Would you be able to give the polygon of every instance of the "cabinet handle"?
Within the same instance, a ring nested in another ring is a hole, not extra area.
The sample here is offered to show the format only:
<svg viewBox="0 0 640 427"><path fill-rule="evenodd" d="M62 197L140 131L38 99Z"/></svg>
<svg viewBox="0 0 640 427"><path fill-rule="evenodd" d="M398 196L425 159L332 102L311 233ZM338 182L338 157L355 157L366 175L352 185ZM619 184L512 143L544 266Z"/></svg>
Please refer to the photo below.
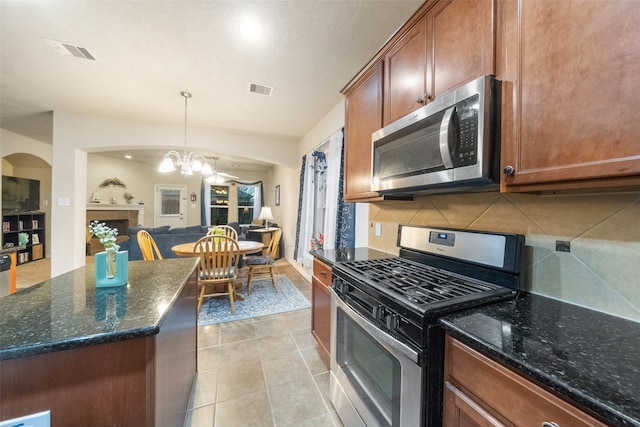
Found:
<svg viewBox="0 0 640 427"><path fill-rule="evenodd" d="M326 272L323 270L321 270L320 273L323 277L324 276L326 275Z"/></svg>
<svg viewBox="0 0 640 427"><path fill-rule="evenodd" d="M503 172L506 176L514 174L515 170L511 165L504 167Z"/></svg>
<svg viewBox="0 0 640 427"><path fill-rule="evenodd" d="M542 425L542 427L560 427L559 424L558 424L554 422L543 422Z"/></svg>
<svg viewBox="0 0 640 427"><path fill-rule="evenodd" d="M425 97L417 98L416 101L417 103L423 105L424 105L428 102L427 101L431 100L431 96L429 93L425 93L424 96Z"/></svg>

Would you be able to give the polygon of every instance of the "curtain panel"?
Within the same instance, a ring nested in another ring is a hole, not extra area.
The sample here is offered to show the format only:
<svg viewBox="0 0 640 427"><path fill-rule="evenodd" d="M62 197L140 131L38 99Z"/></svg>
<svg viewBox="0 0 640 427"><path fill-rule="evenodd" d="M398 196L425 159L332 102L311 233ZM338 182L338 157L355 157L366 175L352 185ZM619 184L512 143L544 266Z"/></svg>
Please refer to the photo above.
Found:
<svg viewBox="0 0 640 427"><path fill-rule="evenodd" d="M312 264L313 258L309 253L311 249L310 239L313 232L314 191L313 176L314 178L314 167L306 162L311 156L306 155L303 161L303 165L301 171L301 191L299 201L298 230L296 234L298 236L296 245L297 249L295 253L296 261L300 263L307 268L311 268Z"/></svg>
<svg viewBox="0 0 640 427"><path fill-rule="evenodd" d="M344 156L343 129L334 134L326 141L329 145L326 162L320 161L316 162L323 171L314 171L313 156L322 157L318 151L314 150L303 157L300 178L300 189L297 224L295 254L295 260L310 268L312 259L308 253L311 248L310 240L314 235L314 217L319 206L314 206L314 196L323 198L317 201L324 212L324 223L322 232L324 236L324 249L328 250L343 247L353 247L355 243L355 203L345 203L343 196ZM314 185L314 177L318 177L319 172L323 173L322 180L322 189L316 189Z"/></svg>
<svg viewBox="0 0 640 427"><path fill-rule="evenodd" d="M344 143L342 140L340 158L340 167L338 193L338 197L336 223L336 234L335 247L340 248L344 247L353 248L355 245L355 217L356 203L344 202Z"/></svg>

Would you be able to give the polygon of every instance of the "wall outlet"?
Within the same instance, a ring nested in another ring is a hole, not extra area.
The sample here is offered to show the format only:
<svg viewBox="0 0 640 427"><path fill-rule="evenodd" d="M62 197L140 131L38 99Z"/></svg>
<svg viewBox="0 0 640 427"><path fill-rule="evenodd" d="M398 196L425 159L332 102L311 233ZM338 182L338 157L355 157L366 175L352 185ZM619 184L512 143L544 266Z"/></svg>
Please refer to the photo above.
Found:
<svg viewBox="0 0 640 427"><path fill-rule="evenodd" d="M571 245L570 241L563 241L557 240L556 243L556 251L563 252L571 252Z"/></svg>
<svg viewBox="0 0 640 427"><path fill-rule="evenodd" d="M50 418L50 411L45 411L43 412L37 413L13 419L0 422L0 427L51 427Z"/></svg>
<svg viewBox="0 0 640 427"><path fill-rule="evenodd" d="M381 236L381 223L375 223L375 236Z"/></svg>

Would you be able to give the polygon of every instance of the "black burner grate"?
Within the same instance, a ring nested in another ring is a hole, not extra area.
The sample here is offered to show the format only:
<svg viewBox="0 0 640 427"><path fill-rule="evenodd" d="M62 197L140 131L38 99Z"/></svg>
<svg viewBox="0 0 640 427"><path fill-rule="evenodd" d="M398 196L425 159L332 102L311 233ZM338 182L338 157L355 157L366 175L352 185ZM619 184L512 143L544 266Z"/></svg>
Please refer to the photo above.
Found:
<svg viewBox="0 0 640 427"><path fill-rule="evenodd" d="M502 288L501 286L478 280L451 272L401 258L386 258L347 262L340 265L374 283L379 287L383 287L416 304L429 304L454 299Z"/></svg>

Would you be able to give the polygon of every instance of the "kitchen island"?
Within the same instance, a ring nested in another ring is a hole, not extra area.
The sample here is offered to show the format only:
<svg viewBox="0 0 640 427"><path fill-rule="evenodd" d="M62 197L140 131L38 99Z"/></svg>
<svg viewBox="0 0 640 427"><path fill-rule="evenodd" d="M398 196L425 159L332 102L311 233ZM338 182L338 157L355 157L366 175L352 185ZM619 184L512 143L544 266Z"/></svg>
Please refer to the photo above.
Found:
<svg viewBox="0 0 640 427"><path fill-rule="evenodd" d="M0 299L0 421L47 410L51 410L51 425L107 425L166 426L183 424L196 372L196 259L172 259L156 261L129 261L129 283L122 287L96 288L94 265L90 264Z"/></svg>

